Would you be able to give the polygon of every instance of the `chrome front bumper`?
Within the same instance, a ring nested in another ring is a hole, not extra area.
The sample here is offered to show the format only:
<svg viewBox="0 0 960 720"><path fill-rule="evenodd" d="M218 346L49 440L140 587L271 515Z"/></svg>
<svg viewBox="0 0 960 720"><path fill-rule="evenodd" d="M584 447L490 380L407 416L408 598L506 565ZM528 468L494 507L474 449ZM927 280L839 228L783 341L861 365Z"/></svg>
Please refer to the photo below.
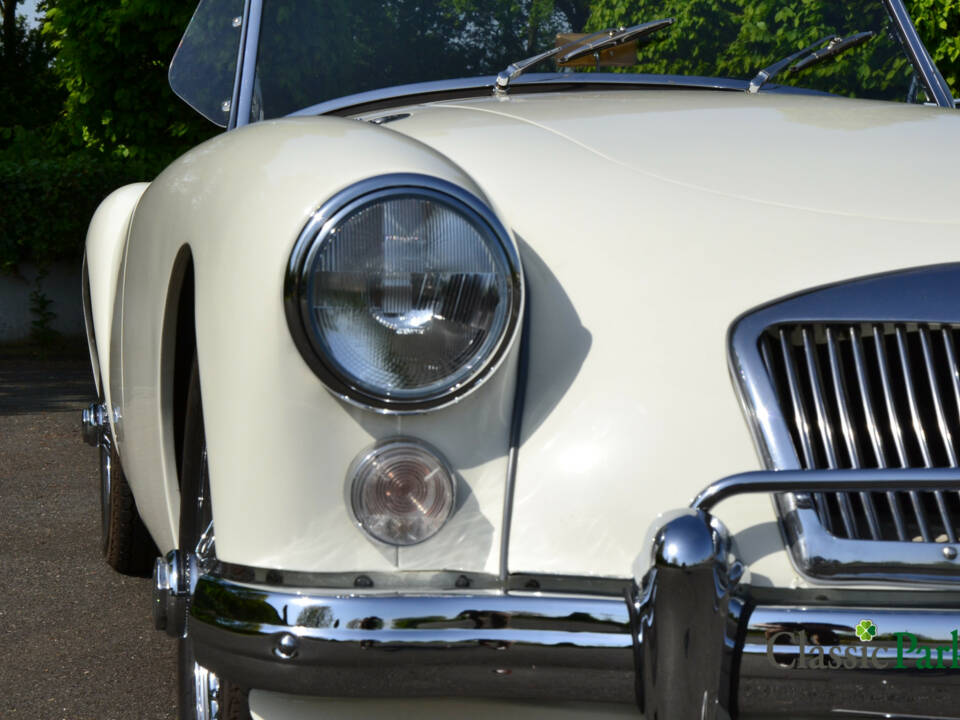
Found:
<svg viewBox="0 0 960 720"><path fill-rule="evenodd" d="M634 653L628 604L624 599L596 598L570 599L497 595L321 597L277 593L201 578L194 598L189 621L199 662L223 676L260 689L321 696L397 697L456 696L634 702Z"/></svg>
<svg viewBox="0 0 960 720"><path fill-rule="evenodd" d="M960 604L954 591L818 589L814 591L756 588L742 581L743 570L722 527L708 512L721 499L737 492L775 492L795 474L764 473L718 483L656 532L649 570L639 582L626 584L624 596L512 591L447 591L427 595L326 592L229 579L214 571L191 582L188 630L194 639L198 661L225 678L254 688L318 696L355 697L488 697L522 699L636 702L647 718L739 718L780 714L792 718L839 717L960 718ZM811 491L828 480L819 472L804 477Z"/></svg>

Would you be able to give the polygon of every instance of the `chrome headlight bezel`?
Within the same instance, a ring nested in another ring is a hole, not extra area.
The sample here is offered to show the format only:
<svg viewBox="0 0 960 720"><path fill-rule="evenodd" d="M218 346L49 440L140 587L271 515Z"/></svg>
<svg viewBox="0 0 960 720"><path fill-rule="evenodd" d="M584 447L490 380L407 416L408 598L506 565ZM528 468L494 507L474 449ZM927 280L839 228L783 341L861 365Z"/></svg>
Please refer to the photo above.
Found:
<svg viewBox="0 0 960 720"><path fill-rule="evenodd" d="M311 369L334 395L354 405L384 414L401 414L420 413L445 407L460 400L483 384L500 366L517 336L525 299L525 292L519 256L510 235L488 205L471 193L448 181L425 175L403 173L378 176L354 184L334 195L314 213L299 235L289 259L284 287L285 314L291 334L300 353ZM503 254L510 271L506 281L509 288L507 318L498 340L488 355L466 379L420 397L400 398L377 394L361 387L337 368L336 363L326 356L311 328L309 299L307 293L312 252L321 245L338 225L359 209L375 201L410 195L419 196L445 204L470 218L484 231L486 241Z"/></svg>

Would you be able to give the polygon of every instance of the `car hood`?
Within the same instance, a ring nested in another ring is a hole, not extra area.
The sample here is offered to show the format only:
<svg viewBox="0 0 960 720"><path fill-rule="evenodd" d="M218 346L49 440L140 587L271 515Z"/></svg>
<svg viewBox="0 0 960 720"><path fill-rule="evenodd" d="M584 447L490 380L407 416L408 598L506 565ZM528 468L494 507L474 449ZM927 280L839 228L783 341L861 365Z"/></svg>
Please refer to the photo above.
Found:
<svg viewBox="0 0 960 720"><path fill-rule="evenodd" d="M395 123L394 128L433 143L433 133L423 125L435 124L434 132L457 133L453 126L484 121L449 116L451 112L469 111L521 122L563 139L612 163L666 183L717 193L732 198L845 215L858 215L895 220L956 221L955 184L929 182L940 170L955 178L958 115L955 111L886 102L856 100L826 96L772 93L753 95L731 91L649 90L537 95L475 99L420 107L415 122ZM506 151L517 160L528 154L511 141L508 121L502 124L502 140L482 150L493 155ZM536 146L527 153L537 156Z"/></svg>
<svg viewBox="0 0 960 720"><path fill-rule="evenodd" d="M484 98L390 110L398 118L382 126L417 139L447 156L474 178L517 237L527 279L530 319L530 375L514 498L509 560L510 571L626 576L658 514L687 504L700 489L723 475L760 468L727 368L726 333L737 315L778 297L823 284L879 272L957 260L960 225L952 160L960 155L960 115L946 110L830 97L719 92L639 90ZM756 583L794 581L768 497L757 497L726 504L717 511L747 545Z"/></svg>

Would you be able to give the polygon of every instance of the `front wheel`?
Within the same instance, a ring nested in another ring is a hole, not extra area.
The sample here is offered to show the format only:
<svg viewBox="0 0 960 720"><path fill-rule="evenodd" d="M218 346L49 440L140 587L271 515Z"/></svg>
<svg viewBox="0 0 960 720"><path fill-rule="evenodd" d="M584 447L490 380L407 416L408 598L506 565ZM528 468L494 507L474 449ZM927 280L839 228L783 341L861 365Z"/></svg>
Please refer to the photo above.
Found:
<svg viewBox="0 0 960 720"><path fill-rule="evenodd" d="M90 411L99 413L96 443L99 449L100 463L101 549L106 561L113 569L123 574L140 577L149 577L158 551L138 512L132 491L125 477L106 413L106 407L102 400Z"/></svg>
<svg viewBox="0 0 960 720"><path fill-rule="evenodd" d="M198 572L202 572L215 561L213 525L198 366L194 358L187 400L187 409L184 427L179 544L181 551L195 553ZM178 719L183 720L250 720L247 690L218 676L197 662L191 637L188 613L185 634L179 639L178 658Z"/></svg>

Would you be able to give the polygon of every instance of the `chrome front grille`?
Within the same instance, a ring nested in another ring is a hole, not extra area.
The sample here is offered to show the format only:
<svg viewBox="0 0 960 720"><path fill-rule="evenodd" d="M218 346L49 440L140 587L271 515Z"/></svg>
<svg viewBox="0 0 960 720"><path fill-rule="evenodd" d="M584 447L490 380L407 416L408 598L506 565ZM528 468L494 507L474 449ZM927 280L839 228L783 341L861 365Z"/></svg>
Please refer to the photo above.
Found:
<svg viewBox="0 0 960 720"><path fill-rule="evenodd" d="M957 363L960 326L938 323L828 323L776 324L769 326L759 334L759 351L802 469L958 467L960 452L960 376ZM815 494L813 504L824 528L835 537L854 540L954 543L960 535L960 493L953 491L852 492Z"/></svg>
<svg viewBox="0 0 960 720"><path fill-rule="evenodd" d="M808 490L774 492L773 498L787 546L797 570L808 579L839 582L960 583L960 375L960 262L916 268L854 279L801 292L750 310L732 324L729 336L730 370L764 467L773 470L816 470L875 480L847 486L847 492L828 490L833 484L807 484Z"/></svg>

